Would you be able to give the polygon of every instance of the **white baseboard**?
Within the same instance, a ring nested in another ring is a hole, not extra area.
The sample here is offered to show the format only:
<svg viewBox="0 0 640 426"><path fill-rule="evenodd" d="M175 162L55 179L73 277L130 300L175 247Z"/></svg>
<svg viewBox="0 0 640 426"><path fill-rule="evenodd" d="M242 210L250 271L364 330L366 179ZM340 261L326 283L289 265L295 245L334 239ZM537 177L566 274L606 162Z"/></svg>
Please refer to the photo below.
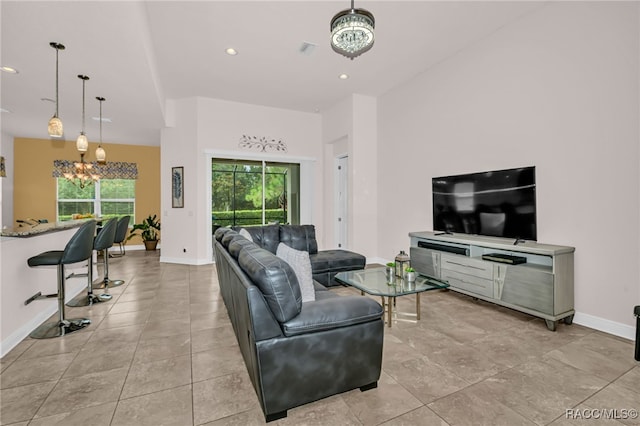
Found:
<svg viewBox="0 0 640 426"><path fill-rule="evenodd" d="M163 256L161 254L160 259L160 263L172 263L177 264L194 265L198 266L201 265L205 265L214 263L213 260L207 259L180 258L175 258Z"/></svg>
<svg viewBox="0 0 640 426"><path fill-rule="evenodd" d="M377 257L373 257L371 258L367 258L366 260L366 264L375 264L386 265L389 261L385 259Z"/></svg>
<svg viewBox="0 0 640 426"><path fill-rule="evenodd" d="M630 340L635 340L635 327L590 315L584 313L576 312L574 316L573 322L577 324L620 337Z"/></svg>
<svg viewBox="0 0 640 426"><path fill-rule="evenodd" d="M52 298L51 300L43 301L36 300L31 303L47 303L51 305L43 309L38 316L34 317L33 319L16 330L0 342L0 357L4 357L8 353L32 332L36 328L43 323L53 315L57 313L57 298ZM65 290L66 302L71 300L81 292L86 291L87 287L86 283L80 282L75 285L66 287Z"/></svg>

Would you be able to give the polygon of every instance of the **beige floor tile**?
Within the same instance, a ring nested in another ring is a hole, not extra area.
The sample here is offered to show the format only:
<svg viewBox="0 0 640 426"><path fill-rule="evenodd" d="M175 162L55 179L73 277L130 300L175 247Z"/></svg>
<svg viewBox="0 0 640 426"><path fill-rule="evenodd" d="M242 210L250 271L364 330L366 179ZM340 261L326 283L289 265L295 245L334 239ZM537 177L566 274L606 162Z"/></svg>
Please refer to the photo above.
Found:
<svg viewBox="0 0 640 426"><path fill-rule="evenodd" d="M0 378L0 388L4 389L19 386L23 386L36 383L46 382L59 379L70 366L77 353L65 353L57 355L48 355L36 358L20 359L13 362L2 374Z"/></svg>
<svg viewBox="0 0 640 426"><path fill-rule="evenodd" d="M78 377L64 378L60 380L37 412L37 417L44 417L63 413L68 411L70 405L77 409L95 406L110 402L117 401L124 383L128 369L122 368L123 369L110 370L93 373Z"/></svg>
<svg viewBox="0 0 640 426"><path fill-rule="evenodd" d="M115 369L128 369L132 361L136 348L135 343L131 343L127 346L115 347L100 344L88 345L78 354L73 363L66 371L62 378L68 378Z"/></svg>
<svg viewBox="0 0 640 426"><path fill-rule="evenodd" d="M387 374L383 371L376 388L363 392L358 389L341 394L350 410L364 425L376 425L411 411L423 405L419 400Z"/></svg>
<svg viewBox="0 0 640 426"><path fill-rule="evenodd" d="M225 310L216 312L200 314L191 314L191 331L200 331L208 329L211 329L223 326L231 326L231 324L227 313Z"/></svg>
<svg viewBox="0 0 640 426"><path fill-rule="evenodd" d="M261 409L257 407L255 408L216 420L202 424L202 426L259 426L265 424L265 419ZM269 425L277 426L281 424L281 421L274 421Z"/></svg>
<svg viewBox="0 0 640 426"><path fill-rule="evenodd" d="M148 426L171 425L193 425L192 404L192 390L190 385L180 387L166 390L119 401L117 408L112 421L111 426Z"/></svg>
<svg viewBox="0 0 640 426"><path fill-rule="evenodd" d="M636 364L632 356L633 350L631 343L625 343L613 338L607 337L601 333L593 333L549 352L544 356L552 358L577 368L588 373L596 375L607 380L615 380L622 374L626 372Z"/></svg>
<svg viewBox="0 0 640 426"><path fill-rule="evenodd" d="M423 406L383 423L384 426L448 426L450 425L427 407Z"/></svg>
<svg viewBox="0 0 640 426"><path fill-rule="evenodd" d="M226 326L224 327L219 327L212 329L208 329L192 332L192 352L198 352L217 347L233 346L237 345L237 341L235 335L231 326Z"/></svg>
<svg viewBox="0 0 640 426"><path fill-rule="evenodd" d="M28 424L31 426L104 426L109 426L117 404L116 401L104 404L98 405L58 414L51 416L38 418L33 420Z"/></svg>
<svg viewBox="0 0 640 426"><path fill-rule="evenodd" d="M428 405L431 410L446 422L451 425L478 426L482 425L493 426L515 426L519 425L528 426L532 426L536 424L505 405L494 399L481 389L478 385L474 385L452 394L445 397Z"/></svg>
<svg viewBox="0 0 640 426"><path fill-rule="evenodd" d="M464 388L471 384L456 375L455 371L441 366L430 361L428 357L419 357L399 362L387 362L384 364L385 372L399 383L415 397L425 404L432 402L437 399Z"/></svg>
<svg viewBox="0 0 640 426"><path fill-rule="evenodd" d="M179 356L179 357L134 364L131 368L128 375L120 398L124 399L187 385L191 383L191 359L189 355Z"/></svg>
<svg viewBox="0 0 640 426"><path fill-rule="evenodd" d="M143 310L145 311L140 311L121 313L114 313L107 316L103 319L97 329L101 330L109 328L116 328L140 324L145 324L149 318L152 310Z"/></svg>
<svg viewBox="0 0 640 426"><path fill-rule="evenodd" d="M153 304L153 300L145 299L130 301L122 302L116 302L111 309L109 313L120 313L140 311L149 310Z"/></svg>
<svg viewBox="0 0 640 426"><path fill-rule="evenodd" d="M252 385L247 374L241 374L233 373L228 375L215 378L193 384L193 401L194 423L198 425L220 419L249 410L260 405Z"/></svg>
<svg viewBox="0 0 640 426"><path fill-rule="evenodd" d="M192 374L194 383L205 380L226 375L232 373L241 373L246 371L244 360L238 346L224 346L209 349L202 351L193 353L192 358Z"/></svg>
<svg viewBox="0 0 640 426"><path fill-rule="evenodd" d="M138 345L134 358L134 363L147 362L177 357L183 355L189 355L191 352L191 339L189 333L151 339L141 340Z"/></svg>
<svg viewBox="0 0 640 426"><path fill-rule="evenodd" d="M537 361L520 365L482 382L475 388L482 390L484 394L496 400L527 418L539 424L546 424L563 414L565 410L574 406L603 388L608 382L593 375L588 374L567 365L551 360L547 362Z"/></svg>
<svg viewBox="0 0 640 426"><path fill-rule="evenodd" d="M190 330L190 323L188 319L178 319L168 318L163 321L151 321L146 324L141 335L141 340L145 340L166 337L183 334Z"/></svg>
<svg viewBox="0 0 640 426"><path fill-rule="evenodd" d="M14 387L0 390L0 424L6 425L20 421L30 420L36 413L38 409L56 384L56 381L49 381L30 385Z"/></svg>
<svg viewBox="0 0 640 426"><path fill-rule="evenodd" d="M63 338L47 339L33 339L33 343L20 357L20 359L34 358L49 355L78 352L89 339L93 332L85 333L86 332L79 333L77 332L72 334L68 335Z"/></svg>
<svg viewBox="0 0 640 426"><path fill-rule="evenodd" d="M276 422L277 425L292 425L290 426L305 425L330 426L330 425L351 426L358 426L362 424L358 418L353 414L343 398L339 395L335 395L321 400L288 410L288 416Z"/></svg>
<svg viewBox="0 0 640 426"><path fill-rule="evenodd" d="M626 387L620 386L614 383L606 387L601 391L585 401L584 404L591 408L602 412L613 413L618 422L627 425L640 425L640 419L639 415L640 409L640 392L629 391ZM640 383L635 387L640 390Z"/></svg>

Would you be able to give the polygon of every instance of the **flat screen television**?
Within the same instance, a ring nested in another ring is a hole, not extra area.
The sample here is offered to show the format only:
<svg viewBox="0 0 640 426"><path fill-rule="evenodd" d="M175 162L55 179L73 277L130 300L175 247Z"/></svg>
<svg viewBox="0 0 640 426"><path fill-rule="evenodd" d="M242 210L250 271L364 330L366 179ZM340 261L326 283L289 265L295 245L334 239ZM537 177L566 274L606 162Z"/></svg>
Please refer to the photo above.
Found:
<svg viewBox="0 0 640 426"><path fill-rule="evenodd" d="M535 166L527 167L432 178L433 208L433 222L434 230L449 233L459 233L492 236L537 241L536 220L536 195Z"/></svg>

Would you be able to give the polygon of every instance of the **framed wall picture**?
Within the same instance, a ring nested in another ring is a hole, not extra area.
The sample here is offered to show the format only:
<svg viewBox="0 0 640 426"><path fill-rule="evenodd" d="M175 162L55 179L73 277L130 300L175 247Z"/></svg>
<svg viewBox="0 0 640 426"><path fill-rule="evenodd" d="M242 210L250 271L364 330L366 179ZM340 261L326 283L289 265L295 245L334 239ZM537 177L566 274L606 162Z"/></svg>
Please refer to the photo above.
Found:
<svg viewBox="0 0 640 426"><path fill-rule="evenodd" d="M172 208L184 208L184 167L173 167L172 170Z"/></svg>

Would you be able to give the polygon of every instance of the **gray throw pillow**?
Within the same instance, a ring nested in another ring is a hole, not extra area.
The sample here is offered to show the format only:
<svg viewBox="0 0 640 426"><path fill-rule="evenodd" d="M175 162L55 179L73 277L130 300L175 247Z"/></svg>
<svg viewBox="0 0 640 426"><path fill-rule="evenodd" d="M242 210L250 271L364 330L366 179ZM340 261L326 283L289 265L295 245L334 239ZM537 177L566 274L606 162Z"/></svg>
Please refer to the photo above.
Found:
<svg viewBox="0 0 640 426"><path fill-rule="evenodd" d="M240 235L244 237L248 240L252 242L253 242L253 239L251 235L245 228L241 228L239 232L239 236Z"/></svg>
<svg viewBox="0 0 640 426"><path fill-rule="evenodd" d="M315 301L315 292L312 275L312 270L309 253L305 251L296 250L280 242L276 252L276 256L288 263L293 270L298 280L301 292L302 302Z"/></svg>

